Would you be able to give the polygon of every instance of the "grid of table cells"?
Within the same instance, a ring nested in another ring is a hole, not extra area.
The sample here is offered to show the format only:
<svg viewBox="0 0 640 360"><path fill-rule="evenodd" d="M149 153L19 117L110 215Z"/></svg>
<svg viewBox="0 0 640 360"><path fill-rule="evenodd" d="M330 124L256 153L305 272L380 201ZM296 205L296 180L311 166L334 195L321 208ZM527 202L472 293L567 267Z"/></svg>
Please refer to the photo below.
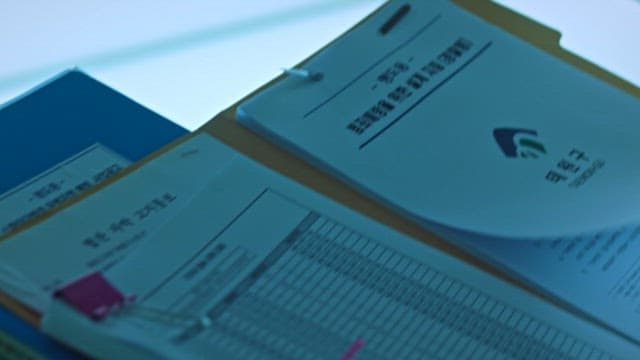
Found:
<svg viewBox="0 0 640 360"><path fill-rule="evenodd" d="M208 311L211 325L195 324L175 339L177 343L197 337L204 339L218 351L237 358L310 359L338 359L349 353L357 359L401 358L406 359L439 358L564 358L608 359L609 355L562 331L542 322L434 269L427 264L399 252L316 213L310 213L265 259L252 273L240 282L224 300Z"/></svg>

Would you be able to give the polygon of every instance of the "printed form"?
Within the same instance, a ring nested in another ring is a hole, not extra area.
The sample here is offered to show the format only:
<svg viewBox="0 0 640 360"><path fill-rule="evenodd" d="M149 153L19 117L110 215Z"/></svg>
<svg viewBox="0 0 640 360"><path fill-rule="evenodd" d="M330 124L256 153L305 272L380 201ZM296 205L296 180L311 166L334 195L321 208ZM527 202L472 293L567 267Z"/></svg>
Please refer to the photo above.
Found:
<svg viewBox="0 0 640 360"><path fill-rule="evenodd" d="M200 191L216 173L205 170L212 164L227 164L234 154L231 150L208 139L208 135L199 135L187 144L180 144L173 149L98 192L93 194L42 222L0 242L0 289L40 313L47 309L52 293L60 286L91 271L105 270L124 257L130 250L150 236L159 226L172 217ZM184 173L197 174L185 178Z"/></svg>
<svg viewBox="0 0 640 360"><path fill-rule="evenodd" d="M335 173L414 217L492 236L527 238L570 235L640 222L638 210L640 195L635 189L640 178L640 170L631 154L638 152L635 136L640 129L640 104L638 100L546 54L444 1L412 1L410 11L384 36L379 31L404 2L396 1L386 5L377 15L343 37L305 64L305 70L324 75L321 81L289 76L241 105L237 115L241 122L325 166Z"/></svg>
<svg viewBox="0 0 640 360"><path fill-rule="evenodd" d="M64 161L39 175L0 195L0 236L7 233L34 218L97 184L130 165L130 161L103 145L96 143L83 151Z"/></svg>
<svg viewBox="0 0 640 360"><path fill-rule="evenodd" d="M45 331L91 355L110 359L125 352L140 356L198 358L211 354L227 359L336 359L503 358L519 357L605 359L631 358L640 351L639 347L451 257L359 215L241 157L236 157L231 165L221 170L198 196L133 253L104 274L124 294L137 296L136 302L97 323L56 300L43 321Z"/></svg>
<svg viewBox="0 0 640 360"><path fill-rule="evenodd" d="M583 312L640 342L640 262L638 237L640 193L636 190L640 175L634 154L638 152L637 134L640 130L640 102L635 98L531 46L446 1L391 1L372 17L308 61L303 68L313 74L322 74L321 80L288 76L238 107L238 121L301 156L417 222L514 273Z"/></svg>

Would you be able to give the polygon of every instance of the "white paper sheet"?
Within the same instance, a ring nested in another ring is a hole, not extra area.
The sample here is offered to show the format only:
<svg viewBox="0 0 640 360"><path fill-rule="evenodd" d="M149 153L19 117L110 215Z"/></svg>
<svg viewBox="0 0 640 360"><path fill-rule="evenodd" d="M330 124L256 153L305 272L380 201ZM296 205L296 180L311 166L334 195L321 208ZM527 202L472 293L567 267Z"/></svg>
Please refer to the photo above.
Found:
<svg viewBox="0 0 640 360"><path fill-rule="evenodd" d="M586 235L540 241L515 242L502 239L494 239L448 229L438 228L434 231L494 264L520 277L531 285L576 308L587 316L635 340L640 342L640 290L638 286L640 279L640 226L630 226Z"/></svg>
<svg viewBox="0 0 640 360"><path fill-rule="evenodd" d="M0 195L0 236L23 224L52 208L113 175L129 165L130 161L120 155L100 144L95 144L90 147L39 175Z"/></svg>
<svg viewBox="0 0 640 360"><path fill-rule="evenodd" d="M572 235L640 222L638 208L640 193L635 190L640 179L640 167L636 166L637 134L640 129L640 104L638 100L536 49L444 1L411 1L411 11L385 36L377 31L404 2L390 3L376 16L309 61L306 69L325 75L321 82L289 77L260 93L239 108L238 117L242 123L286 146L408 215L419 219L488 235L509 238L530 238Z"/></svg>
<svg viewBox="0 0 640 360"><path fill-rule="evenodd" d="M56 301L42 323L48 333L99 358L118 357L135 346L137 356L200 358L212 354L225 359L265 358L336 359L352 354L354 359L413 358L491 358L535 355L542 358L571 356L587 359L632 358L640 348L465 264L354 213L242 158L236 158L232 165L223 170L187 207L126 259L108 271L105 276L123 293L137 295L137 303L96 323Z"/></svg>
<svg viewBox="0 0 640 360"><path fill-rule="evenodd" d="M0 247L0 287L9 294L38 311L45 309L53 292L61 285L87 272L109 268L134 247L152 234L155 229L176 214L211 178L215 173L207 170L209 164L224 164L230 161L233 154L226 148L210 140L208 135L200 135L187 144L182 144L125 177L46 220L1 242ZM198 174L186 178L183 173Z"/></svg>

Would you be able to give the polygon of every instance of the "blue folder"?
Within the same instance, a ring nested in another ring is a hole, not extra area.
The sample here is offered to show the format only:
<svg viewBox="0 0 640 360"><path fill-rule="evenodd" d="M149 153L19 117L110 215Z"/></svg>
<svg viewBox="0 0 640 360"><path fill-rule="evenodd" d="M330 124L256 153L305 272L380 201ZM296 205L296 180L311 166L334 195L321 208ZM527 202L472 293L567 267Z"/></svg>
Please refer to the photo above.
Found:
<svg viewBox="0 0 640 360"><path fill-rule="evenodd" d="M0 180L0 195L14 187L78 153L96 143L104 145L132 162L139 160L146 155L182 135L188 131L154 112L146 108L78 70L71 70L62 74L14 100L0 107L0 162L2 169Z"/></svg>
<svg viewBox="0 0 640 360"><path fill-rule="evenodd" d="M133 163L189 131L135 102L78 70L69 70L0 107L0 195L97 143L101 143ZM49 339L33 327L0 306L0 330L10 334L20 342L48 358L78 358L78 356Z"/></svg>

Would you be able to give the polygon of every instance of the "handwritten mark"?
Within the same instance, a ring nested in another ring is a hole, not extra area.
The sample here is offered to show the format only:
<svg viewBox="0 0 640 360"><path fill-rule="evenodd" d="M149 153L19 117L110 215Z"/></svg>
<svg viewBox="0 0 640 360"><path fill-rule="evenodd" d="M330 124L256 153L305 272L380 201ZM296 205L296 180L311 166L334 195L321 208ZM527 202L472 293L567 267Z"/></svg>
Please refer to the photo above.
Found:
<svg viewBox="0 0 640 360"><path fill-rule="evenodd" d="M353 360L358 352L360 350L361 350L364 345L364 340L363 340L359 338L354 341L342 356L340 359L343 360Z"/></svg>
<svg viewBox="0 0 640 360"><path fill-rule="evenodd" d="M380 35L385 35L389 33L409 12L411 8L410 4L405 4L398 9L382 26L379 30Z"/></svg>
<svg viewBox="0 0 640 360"><path fill-rule="evenodd" d="M195 154L199 153L199 150L197 149L194 149L187 151L181 154L180 153L181 158L185 158L189 156L195 155Z"/></svg>

